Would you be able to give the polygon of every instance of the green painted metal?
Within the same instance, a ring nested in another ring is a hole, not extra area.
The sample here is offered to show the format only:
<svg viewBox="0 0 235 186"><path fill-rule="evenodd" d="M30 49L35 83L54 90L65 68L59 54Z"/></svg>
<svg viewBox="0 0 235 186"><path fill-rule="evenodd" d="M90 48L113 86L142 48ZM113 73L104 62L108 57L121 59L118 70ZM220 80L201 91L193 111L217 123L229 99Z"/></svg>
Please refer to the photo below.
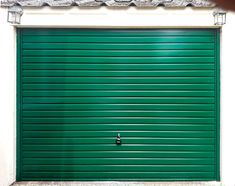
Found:
<svg viewBox="0 0 235 186"><path fill-rule="evenodd" d="M18 29L18 53L17 114L17 180L137 180L153 181L182 180L208 181L220 179L219 154L219 61L219 30L213 29L47 29ZM115 142L117 133L121 134L122 144L117 146Z"/></svg>
<svg viewBox="0 0 235 186"><path fill-rule="evenodd" d="M216 35L216 45L215 43L216 51L216 83L216 104L216 124L217 138L216 144L217 142L216 149L217 147L216 152L217 153L216 156L217 156L216 163L217 167L216 168L216 178L219 182L221 180L220 177L220 142L220 31L222 30L218 29L217 28Z"/></svg>
<svg viewBox="0 0 235 186"><path fill-rule="evenodd" d="M17 88L16 92L17 102L16 109L17 127L16 125L17 130L16 139L17 139L16 143L17 147L16 151L17 155L16 160L16 178L17 180L21 180L22 178L22 148L21 150L22 144L22 119L21 121L22 115L22 105L23 107L22 100L22 89L21 85L22 81L22 57L21 53L22 47L22 33L20 29L17 29Z"/></svg>

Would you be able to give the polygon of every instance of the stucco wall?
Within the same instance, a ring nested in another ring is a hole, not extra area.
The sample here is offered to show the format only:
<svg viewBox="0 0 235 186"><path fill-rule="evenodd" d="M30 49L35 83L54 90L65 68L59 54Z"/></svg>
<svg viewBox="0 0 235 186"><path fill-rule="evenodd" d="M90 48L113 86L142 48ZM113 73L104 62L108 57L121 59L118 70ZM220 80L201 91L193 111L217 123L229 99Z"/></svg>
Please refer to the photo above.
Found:
<svg viewBox="0 0 235 186"><path fill-rule="evenodd" d="M7 186L15 180L15 130L16 126L15 121L15 90L16 92L15 85L15 79L16 74L15 71L16 67L15 58L15 40L14 27L10 26L6 24L6 12L0 9L0 54L1 58L0 63L0 120L0 186Z"/></svg>
<svg viewBox="0 0 235 186"><path fill-rule="evenodd" d="M133 7L126 9L113 9L104 7L97 9L80 9L76 7L72 8L56 9L51 9L48 7L40 9L26 9L22 18L22 22L20 26L25 27L36 27L40 26L49 27L91 27L95 26L100 27L106 26L110 27L115 26L134 26L177 27L213 27L214 23L212 14L213 10L197 9L185 8L187 9L165 9L161 8L153 9L137 9ZM15 97L16 93L16 60L15 47L16 43L15 38L15 27L7 23L7 9L0 8L0 56L1 54L0 67L0 118L0 186L7 186L15 181L15 169L16 165L15 161L16 147L16 129L15 106L16 101ZM235 148L234 146L235 140L235 52L234 46L235 40L235 14L228 13L227 18L227 23L222 30L221 53L221 173L222 183L226 186L235 186Z"/></svg>

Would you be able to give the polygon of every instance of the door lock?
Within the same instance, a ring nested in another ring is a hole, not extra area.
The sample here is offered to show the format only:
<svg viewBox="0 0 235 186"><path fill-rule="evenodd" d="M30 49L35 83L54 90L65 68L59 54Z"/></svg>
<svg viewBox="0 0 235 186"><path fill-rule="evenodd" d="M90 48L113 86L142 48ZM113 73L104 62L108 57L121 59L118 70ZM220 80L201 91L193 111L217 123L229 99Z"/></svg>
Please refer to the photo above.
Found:
<svg viewBox="0 0 235 186"><path fill-rule="evenodd" d="M121 144L121 137L119 132L116 138L116 144L119 145Z"/></svg>

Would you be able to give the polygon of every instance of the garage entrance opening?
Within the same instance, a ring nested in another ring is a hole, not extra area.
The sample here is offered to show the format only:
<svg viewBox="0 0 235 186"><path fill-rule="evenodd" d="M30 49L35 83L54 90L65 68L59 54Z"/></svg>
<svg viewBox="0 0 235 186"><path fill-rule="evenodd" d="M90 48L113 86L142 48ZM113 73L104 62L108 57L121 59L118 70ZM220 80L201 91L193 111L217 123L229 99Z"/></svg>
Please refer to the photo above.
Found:
<svg viewBox="0 0 235 186"><path fill-rule="evenodd" d="M219 30L215 29L35 29L18 29L18 77L17 90L18 114L17 125L18 129L17 148L17 180L108 180L127 181L131 180L142 181L191 181L195 180L200 181L219 180Z"/></svg>

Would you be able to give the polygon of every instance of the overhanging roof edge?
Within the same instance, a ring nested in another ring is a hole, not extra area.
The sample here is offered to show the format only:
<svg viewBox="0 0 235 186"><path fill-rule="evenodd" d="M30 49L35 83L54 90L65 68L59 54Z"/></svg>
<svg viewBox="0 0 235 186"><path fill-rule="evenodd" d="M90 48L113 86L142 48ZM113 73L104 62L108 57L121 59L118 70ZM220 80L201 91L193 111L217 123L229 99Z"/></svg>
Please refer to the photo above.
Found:
<svg viewBox="0 0 235 186"><path fill-rule="evenodd" d="M4 7L10 7L16 5L18 5L24 7L41 7L46 5L52 7L68 7L76 5L76 6L83 7L97 7L105 5L105 6L116 7L126 7L134 5L134 6L141 7L156 7L160 6L169 7L185 7L189 6L201 8L206 8L215 7L215 4L208 0L1 0L1 6Z"/></svg>

